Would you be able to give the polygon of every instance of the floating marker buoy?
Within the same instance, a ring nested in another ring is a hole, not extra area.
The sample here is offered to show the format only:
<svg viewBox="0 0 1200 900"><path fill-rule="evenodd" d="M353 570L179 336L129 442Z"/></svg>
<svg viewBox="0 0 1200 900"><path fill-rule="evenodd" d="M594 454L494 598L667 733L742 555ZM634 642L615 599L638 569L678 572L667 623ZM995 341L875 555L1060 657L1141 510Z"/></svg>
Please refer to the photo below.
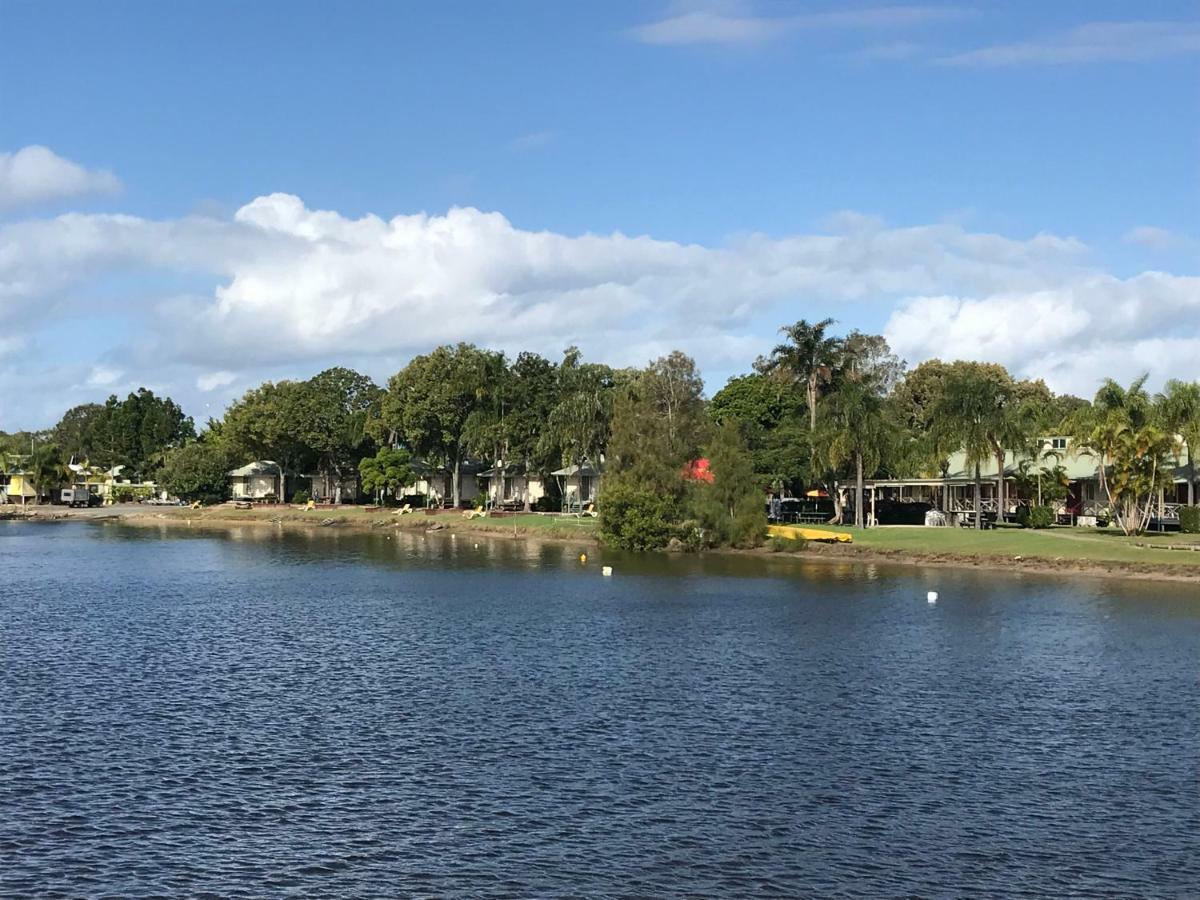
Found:
<svg viewBox="0 0 1200 900"><path fill-rule="evenodd" d="M586 565L587 559L587 553L581 553L579 557L579 562Z"/></svg>
<svg viewBox="0 0 1200 900"><path fill-rule="evenodd" d="M609 566L603 566L602 569L602 575L606 577L610 577L613 573L613 569Z"/></svg>
<svg viewBox="0 0 1200 900"><path fill-rule="evenodd" d="M478 549L479 547L478 543L475 543L474 545L474 549Z"/></svg>
<svg viewBox="0 0 1200 900"><path fill-rule="evenodd" d="M936 604L938 597L938 593L934 591L929 591L927 594L927 602L930 604Z"/></svg>

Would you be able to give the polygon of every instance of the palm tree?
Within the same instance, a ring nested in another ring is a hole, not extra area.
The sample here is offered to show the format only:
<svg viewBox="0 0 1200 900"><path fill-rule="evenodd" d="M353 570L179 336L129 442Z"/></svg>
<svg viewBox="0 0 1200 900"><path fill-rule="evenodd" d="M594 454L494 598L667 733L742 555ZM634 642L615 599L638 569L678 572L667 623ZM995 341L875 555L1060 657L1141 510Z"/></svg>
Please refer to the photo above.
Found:
<svg viewBox="0 0 1200 900"><path fill-rule="evenodd" d="M804 385L809 414L809 429L811 434L816 431L817 417L817 407L822 385L827 385L832 381L843 346L842 339L826 335L826 330L835 322L830 317L814 324L802 319L792 325L781 328L780 333L786 335L787 341L775 347L767 364L767 368L785 373Z"/></svg>
<svg viewBox="0 0 1200 900"><path fill-rule="evenodd" d="M933 409L934 439L941 452L946 453L960 450L964 451L967 466L974 469L974 512L976 529L982 528L982 492L981 463L994 453L995 417L1003 405L1004 386L981 370L966 369L948 373Z"/></svg>
<svg viewBox="0 0 1200 900"><path fill-rule="evenodd" d="M829 463L835 470L852 460L855 466L856 488L854 510L855 526L861 528L865 523L863 499L865 469L878 467L892 436L892 431L886 418L883 399L863 381L848 381L835 393L831 395L823 409L821 434L825 453Z"/></svg>
<svg viewBox="0 0 1200 900"><path fill-rule="evenodd" d="M1011 450L1019 453L1031 451L1038 428L1036 411L1030 403L1020 402L1009 383L998 383L994 396L996 408L988 423L989 438L997 465L997 489L998 515L1003 518L1006 492L1005 475L1007 452Z"/></svg>
<svg viewBox="0 0 1200 900"><path fill-rule="evenodd" d="M1154 495L1169 483L1168 462L1170 454L1178 448L1175 434L1169 429L1161 427L1162 411L1153 404L1144 387L1147 376L1143 375L1125 388L1110 378L1105 381L1090 406L1079 410L1071 421L1078 444L1098 457L1098 479L1107 498L1114 518L1127 535L1143 530L1148 523Z"/></svg>
<svg viewBox="0 0 1200 900"><path fill-rule="evenodd" d="M68 471L62 461L61 455L56 445L44 444L35 449L30 458L28 469L39 502L55 488L60 487L66 479Z"/></svg>
<svg viewBox="0 0 1200 900"><path fill-rule="evenodd" d="M1187 490L1187 502L1189 506L1195 506L1195 467L1193 455L1193 447L1200 446L1200 384L1193 382L1185 382L1173 379L1167 382L1163 393L1157 396L1157 404L1161 411L1165 427L1173 433L1179 435L1184 441L1188 471Z"/></svg>
<svg viewBox="0 0 1200 900"><path fill-rule="evenodd" d="M1068 420L1068 429L1077 446L1092 453L1097 459L1097 477L1101 490L1112 504L1112 495L1109 484L1108 467L1118 452L1127 433L1145 424L1149 414L1150 402L1144 386L1148 376L1144 374L1133 381L1127 389L1111 378L1105 380L1089 406L1079 408Z"/></svg>

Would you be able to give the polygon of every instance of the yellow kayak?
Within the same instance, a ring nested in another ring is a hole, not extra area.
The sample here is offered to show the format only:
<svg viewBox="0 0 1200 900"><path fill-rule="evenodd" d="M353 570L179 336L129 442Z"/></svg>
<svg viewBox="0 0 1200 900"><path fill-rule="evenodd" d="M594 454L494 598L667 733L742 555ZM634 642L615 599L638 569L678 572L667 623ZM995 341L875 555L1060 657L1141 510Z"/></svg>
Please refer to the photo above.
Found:
<svg viewBox="0 0 1200 900"><path fill-rule="evenodd" d="M848 543L853 541L852 535L848 533L828 531L789 525L768 525L768 535L772 537L778 537L790 539L803 539L809 541L838 542Z"/></svg>

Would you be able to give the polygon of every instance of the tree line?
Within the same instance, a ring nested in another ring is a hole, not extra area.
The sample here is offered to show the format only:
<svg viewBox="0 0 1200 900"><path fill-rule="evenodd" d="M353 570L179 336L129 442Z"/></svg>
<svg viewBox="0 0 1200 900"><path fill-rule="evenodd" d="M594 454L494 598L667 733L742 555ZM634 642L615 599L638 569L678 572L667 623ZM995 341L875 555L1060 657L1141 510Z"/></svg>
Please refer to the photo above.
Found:
<svg viewBox="0 0 1200 900"><path fill-rule="evenodd" d="M834 502L832 521L844 522L843 492L847 485L854 525L864 525L863 484L867 478L945 475L951 454L961 451L974 474L977 516L984 463L1019 461L1018 489L1037 478L1047 499L1063 486L1062 467L1036 453L1038 436L1065 435L1097 459L1099 485L1116 521L1127 532L1144 529L1156 492L1171 485L1174 456L1186 450L1189 504L1196 502L1191 448L1200 440L1200 385L1173 380L1152 397L1142 377L1126 387L1106 379L1092 400L1052 393L1042 380L1018 379L996 363L930 360L911 369L891 351L884 337L856 331L836 335L830 319L784 326L780 344L708 399L695 361L677 351L636 369L586 362L577 348L569 348L557 362L527 351L514 357L468 344L446 345L416 357L382 386L349 368L331 368L305 380L266 382L232 403L222 418L209 420L199 432L174 402L146 391L73 408L50 432L33 436L37 466L51 468L72 457L154 479L179 497L209 501L225 497L227 471L252 459L273 459L289 474L318 473L342 480L361 472L366 489L384 496L411 482L416 459L450 471L452 503L460 503L466 461L518 463L544 478L563 465L605 462L600 510L602 535L617 545L646 550L670 543L748 545L762 539L764 491L796 496L818 488ZM19 453L28 435L0 436L4 449ZM699 457L711 461L704 478L688 468Z"/></svg>

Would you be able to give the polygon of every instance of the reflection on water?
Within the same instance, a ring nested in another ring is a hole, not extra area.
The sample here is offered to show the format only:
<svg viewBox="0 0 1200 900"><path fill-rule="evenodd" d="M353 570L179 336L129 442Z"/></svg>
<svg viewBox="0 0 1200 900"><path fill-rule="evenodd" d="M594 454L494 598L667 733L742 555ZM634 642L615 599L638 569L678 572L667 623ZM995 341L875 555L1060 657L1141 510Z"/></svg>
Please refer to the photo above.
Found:
<svg viewBox="0 0 1200 900"><path fill-rule="evenodd" d="M1200 591L1197 587L741 556L624 556L585 546L401 532L287 531L257 526L221 530L0 523L0 894L298 896L454 895L760 895L1193 896L1200 881L1200 665Z"/></svg>

